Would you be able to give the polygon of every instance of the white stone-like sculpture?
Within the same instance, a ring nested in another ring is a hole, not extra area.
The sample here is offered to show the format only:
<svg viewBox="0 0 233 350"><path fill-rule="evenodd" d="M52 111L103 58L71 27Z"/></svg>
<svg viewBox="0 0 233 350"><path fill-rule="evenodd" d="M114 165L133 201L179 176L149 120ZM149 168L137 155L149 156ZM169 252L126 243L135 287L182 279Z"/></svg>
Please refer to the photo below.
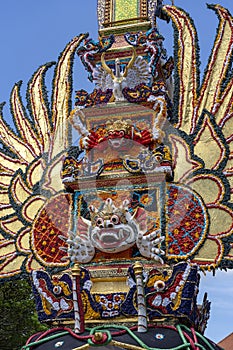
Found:
<svg viewBox="0 0 233 350"><path fill-rule="evenodd" d="M146 213L143 209L139 208L132 214L128 211L128 201L124 201L118 209L109 197L105 202L101 211L92 206L90 208L92 219L91 221L83 218L79 218L77 228L77 232L70 232L70 236L67 241L68 245L69 245L68 254L71 260L82 263L86 263L92 260L95 254L96 249L106 253L116 253L124 251L136 244L142 256L164 263L160 255L164 255L164 251L157 246L165 239L160 236L160 230L157 230L149 234L146 234L147 229L146 224Z"/></svg>
<svg viewBox="0 0 233 350"><path fill-rule="evenodd" d="M106 63L104 57L105 57L105 53L102 54L101 59L102 66L98 66L94 68L93 75L94 80L97 88L102 89L100 90L105 91L112 88L115 101L125 101L122 91L125 87L133 88L138 85L143 83L146 84L149 82L150 76L150 68L148 62L140 56L136 56L136 51L133 46L133 53L132 57L128 63L125 67L123 71L121 71L121 62L119 58L116 58L115 63L115 74Z"/></svg>

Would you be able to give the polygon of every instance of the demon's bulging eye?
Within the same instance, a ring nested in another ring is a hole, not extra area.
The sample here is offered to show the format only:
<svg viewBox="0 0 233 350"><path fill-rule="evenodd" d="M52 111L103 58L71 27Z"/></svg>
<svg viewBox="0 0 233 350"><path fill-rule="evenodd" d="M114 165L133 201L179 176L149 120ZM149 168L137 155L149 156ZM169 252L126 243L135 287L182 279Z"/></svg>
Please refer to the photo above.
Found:
<svg viewBox="0 0 233 350"><path fill-rule="evenodd" d="M161 162L163 158L162 157L161 155L156 155L155 158L158 162Z"/></svg>
<svg viewBox="0 0 233 350"><path fill-rule="evenodd" d="M54 285L53 290L54 294L59 294L63 291L62 290L61 286L57 286L59 285L55 286Z"/></svg>
<svg viewBox="0 0 233 350"><path fill-rule="evenodd" d="M92 49L93 45L91 44L87 44L86 47L88 49Z"/></svg>
<svg viewBox="0 0 233 350"><path fill-rule="evenodd" d="M96 226L100 227L104 227L104 222L103 218L99 217L96 219Z"/></svg>
<svg viewBox="0 0 233 350"><path fill-rule="evenodd" d="M119 137L124 137L124 131L122 129L119 133Z"/></svg>
<svg viewBox="0 0 233 350"><path fill-rule="evenodd" d="M111 222L115 225L119 224L120 220L118 216L119 215L112 215L111 220Z"/></svg>

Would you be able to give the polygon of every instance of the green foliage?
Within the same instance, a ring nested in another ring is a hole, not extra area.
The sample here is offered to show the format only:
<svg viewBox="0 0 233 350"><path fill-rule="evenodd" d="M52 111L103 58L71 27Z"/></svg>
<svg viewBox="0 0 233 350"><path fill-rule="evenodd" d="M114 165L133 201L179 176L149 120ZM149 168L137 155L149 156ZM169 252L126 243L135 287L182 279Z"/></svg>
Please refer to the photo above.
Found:
<svg viewBox="0 0 233 350"><path fill-rule="evenodd" d="M35 306L30 283L26 280L18 280L6 282L0 286L0 350L18 350L21 346L25 345L26 340L33 334L45 330L45 326L41 325L37 318L37 314L35 310Z"/></svg>

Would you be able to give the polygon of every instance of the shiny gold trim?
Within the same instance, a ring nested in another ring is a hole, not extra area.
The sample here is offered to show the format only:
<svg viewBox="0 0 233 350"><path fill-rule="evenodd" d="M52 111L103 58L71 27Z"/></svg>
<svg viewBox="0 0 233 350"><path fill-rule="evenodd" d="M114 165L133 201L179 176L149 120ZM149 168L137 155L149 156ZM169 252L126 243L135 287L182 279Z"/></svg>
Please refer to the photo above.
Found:
<svg viewBox="0 0 233 350"><path fill-rule="evenodd" d="M124 281L119 281L115 278L116 279L109 279L107 283L105 282L107 281L98 282L96 280L93 284L91 291L93 293L121 293L128 292L129 290L129 288L126 283L126 277Z"/></svg>
<svg viewBox="0 0 233 350"><path fill-rule="evenodd" d="M90 347L90 345L88 344L86 344L79 347L71 349L73 350L83 350L91 348Z"/></svg>
<svg viewBox="0 0 233 350"><path fill-rule="evenodd" d="M118 26L118 24L122 23L123 26L126 22L127 25L129 21L130 22L137 21L137 24L142 23L145 21L148 22L148 16L142 16L140 17L136 17L127 19L117 20L119 21L105 22L104 21L103 26L106 27L108 26L109 28L111 27Z"/></svg>
<svg viewBox="0 0 233 350"><path fill-rule="evenodd" d="M134 265L133 264L133 268L135 275L141 275L143 270L143 265L140 263L142 262L136 261Z"/></svg>
<svg viewBox="0 0 233 350"><path fill-rule="evenodd" d="M124 34L128 31L131 32L144 31L142 32L149 30L151 27L151 22L147 21L148 22L144 22L129 24L120 26L110 27L104 28L99 30L99 35L107 36L108 35L112 33L116 34L114 35Z"/></svg>
<svg viewBox="0 0 233 350"><path fill-rule="evenodd" d="M108 344L115 346L119 346L124 349L135 350L141 350L146 348L141 348L141 346L139 347L135 345L122 343L118 341L114 340L113 340Z"/></svg>
<svg viewBox="0 0 233 350"><path fill-rule="evenodd" d="M123 343L118 341L112 340L109 344L111 345L120 347L125 349L134 350L142 350L146 348L139 347L131 344L129 344Z"/></svg>
<svg viewBox="0 0 233 350"><path fill-rule="evenodd" d="M81 272L81 269L78 263L75 263L73 267L71 269L73 277L74 276L80 276Z"/></svg>
<svg viewBox="0 0 233 350"><path fill-rule="evenodd" d="M209 258L200 258L197 254L197 256L193 258L193 261L198 260L196 261L201 261L205 262L204 261L210 262L214 262L217 260L214 258L210 259L212 258L207 259Z"/></svg>
<svg viewBox="0 0 233 350"><path fill-rule="evenodd" d="M169 314L169 318L163 317L165 318L155 318L152 320L148 321L150 325L161 325L165 323L168 325L174 325L180 322L181 319L187 319L184 317L179 318L175 318ZM131 327L137 325L137 318L135 315L135 318L131 317L133 318L125 317L126 318L121 317L116 319L114 319L114 325L119 325L119 326L123 324L124 326ZM93 327L98 326L101 324L110 324L112 320L108 319L101 320L99 319L91 319L93 320L88 319L90 320L85 320L85 325L88 326L88 325ZM69 320L53 321L51 324L54 326L66 325L67 326L73 326L74 324L74 320Z"/></svg>
<svg viewBox="0 0 233 350"><path fill-rule="evenodd" d="M128 45L129 46L123 46L119 48L114 48L114 47L109 49L106 52L107 56L110 52L111 54L114 53L119 53L119 51L123 58L123 54L126 52L131 52L132 50L132 46ZM118 102L115 101L108 103L108 108L110 103L111 104L114 105L114 104L117 105L120 103L122 104L122 102ZM137 47L136 49L138 49ZM129 55L130 57L130 54Z"/></svg>
<svg viewBox="0 0 233 350"><path fill-rule="evenodd" d="M137 325L137 317L133 318L130 318L126 317L124 318L120 318L114 319L114 320L114 325L122 325L122 324L126 326L131 327ZM88 325L92 325L92 327L99 326L97 325L104 324L111 324L111 320L112 322L113 320L107 319L103 320L99 319L97 320L85 320L85 324Z"/></svg>
<svg viewBox="0 0 233 350"><path fill-rule="evenodd" d="M126 280L126 273L125 276L120 277L116 276L115 276L114 280L113 277L103 277L97 278L99 277L93 278L92 279L93 283L98 282L125 282ZM109 273L109 270L108 271Z"/></svg>
<svg viewBox="0 0 233 350"><path fill-rule="evenodd" d="M94 332L94 337L95 341L100 342L102 339L103 341L103 333L101 332L96 332L95 334Z"/></svg>

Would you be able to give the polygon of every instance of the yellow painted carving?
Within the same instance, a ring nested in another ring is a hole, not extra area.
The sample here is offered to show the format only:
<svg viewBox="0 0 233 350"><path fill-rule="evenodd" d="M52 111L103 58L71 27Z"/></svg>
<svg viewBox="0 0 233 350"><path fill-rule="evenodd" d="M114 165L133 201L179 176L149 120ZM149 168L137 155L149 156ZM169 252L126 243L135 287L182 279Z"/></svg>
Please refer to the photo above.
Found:
<svg viewBox="0 0 233 350"><path fill-rule="evenodd" d="M224 194L223 190L224 189L219 187L217 183L209 178L205 178L201 177L194 180L196 181L189 184L187 184L201 196L206 204L213 203L214 203L221 200Z"/></svg>
<svg viewBox="0 0 233 350"><path fill-rule="evenodd" d="M75 37L66 47L61 56L57 66L56 74L53 81L54 87L53 95L55 97L53 102L52 111L52 119L54 130L53 134L53 138L50 144L50 158L54 157L69 146L68 137L68 116L70 112L69 105L70 102L71 84L69 77L71 71L73 54L83 39L84 34L77 37Z"/></svg>
<svg viewBox="0 0 233 350"><path fill-rule="evenodd" d="M1 205L6 205L10 204L10 203L8 195L8 191L1 191L0 194L0 205L3 206Z"/></svg>
<svg viewBox="0 0 233 350"><path fill-rule="evenodd" d="M41 160L36 164L37 165L33 164L33 168L30 168L27 175L28 182L29 182L31 186L35 185L38 181L40 181L44 171L45 165L43 160Z"/></svg>
<svg viewBox="0 0 233 350"><path fill-rule="evenodd" d="M13 214L14 212L15 214L15 210L11 207L9 208L2 209L1 207L1 212L0 217L2 217Z"/></svg>
<svg viewBox="0 0 233 350"><path fill-rule="evenodd" d="M10 148L19 158L20 160L25 161L29 163L33 161L35 159L35 155L32 150L30 146L30 144L25 144L25 142L17 136L6 126L2 118L2 116L0 116L0 131L1 139L4 140L4 144Z"/></svg>
<svg viewBox="0 0 233 350"><path fill-rule="evenodd" d="M199 167L200 169L200 164L192 159L191 160L190 152L188 147L178 135L170 135L169 139L172 143L172 154L176 156L176 162L175 177L174 181L176 182L179 181L184 182L185 178L189 176L193 171L198 169Z"/></svg>
<svg viewBox="0 0 233 350"><path fill-rule="evenodd" d="M30 270L27 265L26 267L27 271L30 273L32 270L36 270L41 269L41 265L34 259L33 259L30 265Z"/></svg>
<svg viewBox="0 0 233 350"><path fill-rule="evenodd" d="M1 258L6 255L9 254L11 254L15 252L15 245L13 241L12 243L5 245L7 246L2 246L0 249L0 256Z"/></svg>
<svg viewBox="0 0 233 350"><path fill-rule="evenodd" d="M20 175L18 175L16 179L14 181L14 187L15 185L14 191L14 195L15 199L18 203L19 204L25 202L26 199L30 197L31 193L27 188L24 183Z"/></svg>
<svg viewBox="0 0 233 350"><path fill-rule="evenodd" d="M223 233L228 232L228 234L232 226L232 218L230 214L224 210L219 208L209 208L208 211L210 215L210 235L215 235L220 233L223 232Z"/></svg>
<svg viewBox="0 0 233 350"><path fill-rule="evenodd" d="M21 164L19 160L13 159L4 155L0 154L0 172L3 168L4 173L5 171L7 172L12 173L19 169L23 169L21 170L24 171L26 166L22 164Z"/></svg>
<svg viewBox="0 0 233 350"><path fill-rule="evenodd" d="M202 260L205 261L211 262L215 262L216 258L219 254L218 253L219 246L218 246L217 242L209 239L207 239L204 246L200 249L197 255L195 256L194 261Z"/></svg>
<svg viewBox="0 0 233 350"><path fill-rule="evenodd" d="M168 6L164 6L164 10L168 12L178 30L182 30L182 35L180 31L180 33L184 42L184 46L182 40L178 40L178 67L179 69L178 74L180 77L182 84L182 101L179 101L178 114L181 120L182 120L180 128L188 133L190 132L192 121L191 116L193 116L197 99L197 74L196 57L194 41L195 34L195 30L192 24L183 13L182 11L176 8Z"/></svg>
<svg viewBox="0 0 233 350"><path fill-rule="evenodd" d="M29 230L25 230L25 233L21 234L19 238L19 242L16 243L18 243L17 245L17 249L22 252L26 253L30 253L31 252L30 239L30 232Z"/></svg>
<svg viewBox="0 0 233 350"><path fill-rule="evenodd" d="M93 294L94 293L104 293L109 292L107 293L120 292L128 292L129 289L126 283L126 281L124 278L123 280L115 278L114 281L111 277L111 282L108 278L104 281L100 281L100 283L97 279L95 280L92 289Z"/></svg>
<svg viewBox="0 0 233 350"><path fill-rule="evenodd" d="M8 188L10 184L12 177L12 175L10 174L3 173L2 175L0 172L0 185L4 188Z"/></svg>
<svg viewBox="0 0 233 350"><path fill-rule="evenodd" d="M3 275L7 273L9 278L9 275L15 275L15 272L20 272L20 268L25 259L25 256L19 256L14 259L14 260L10 262L1 270L1 274Z"/></svg>
<svg viewBox="0 0 233 350"><path fill-rule="evenodd" d="M226 139L232 135L233 125L233 118L229 118L226 122L222 129L222 131ZM226 109L226 105L222 105L222 110L224 106L225 110ZM232 91L231 92L233 96L233 86L232 88Z"/></svg>
<svg viewBox="0 0 233 350"><path fill-rule="evenodd" d="M44 203L44 199L39 197L34 200L28 203L25 208L25 212L27 219L31 220L32 222L35 218L35 216Z"/></svg>
<svg viewBox="0 0 233 350"><path fill-rule="evenodd" d="M25 118L24 107L23 105L20 97L19 86L20 85L16 84L12 91L11 97L11 101L12 111L14 117L19 128L19 134L21 138L26 146L28 145L30 149L30 153L35 157L40 155L41 153L40 143L36 134L27 118Z"/></svg>
<svg viewBox="0 0 233 350"><path fill-rule="evenodd" d="M226 174L233 174L233 159L228 159L227 164L225 167ZM233 127L232 125L232 129L233 131Z"/></svg>
<svg viewBox="0 0 233 350"><path fill-rule="evenodd" d="M223 62L225 62L225 58L227 54L228 47L229 47L232 34L231 24L227 21L221 15L220 26L218 30L218 36L215 42L215 45L218 45L218 53L214 57L214 63L211 70L211 74L209 78L206 82L206 86L205 83L200 93L201 96L203 93L203 89L205 89L205 98L203 98L201 105L200 103L199 111L201 111L205 108L210 111L215 101L216 87L218 88L218 92L220 93L221 82L219 77L222 76L223 71L225 73L228 67L225 63L223 66ZM220 119L222 118L222 114L218 113ZM220 46L219 43L219 38L221 35ZM224 109L224 105L226 106L224 103L221 108Z"/></svg>
<svg viewBox="0 0 233 350"><path fill-rule="evenodd" d="M13 234L17 234L18 231L24 226L21 221L20 222L17 218L17 220L12 221L4 224L4 227Z"/></svg>
<svg viewBox="0 0 233 350"><path fill-rule="evenodd" d="M115 0L114 3L114 19L115 21L126 20L129 18L134 18L138 17L138 0Z"/></svg>
<svg viewBox="0 0 233 350"><path fill-rule="evenodd" d="M227 179L229 182L230 187L233 188L233 174L230 175L232 176L227 176ZM229 202L232 203L233 203L233 193L232 195L231 193Z"/></svg>
<svg viewBox="0 0 233 350"><path fill-rule="evenodd" d="M231 260L233 261L233 248L231 248L227 256L226 255L226 259Z"/></svg>
<svg viewBox="0 0 233 350"><path fill-rule="evenodd" d="M205 129L201 135L199 140L194 150L195 150L195 154L204 160L206 168L211 169L215 167L218 160L220 160L222 156L222 152L220 147L219 145L213 137L209 128L210 127L209 125L205 127Z"/></svg>
<svg viewBox="0 0 233 350"><path fill-rule="evenodd" d="M89 297L85 291L84 289L83 292L81 294L82 301L85 314L85 319L88 320L99 319L100 317L100 313L95 311L91 305L90 300L89 302Z"/></svg>
<svg viewBox="0 0 233 350"><path fill-rule="evenodd" d="M46 70L46 64L45 66L40 67L34 76L29 85L30 91L29 97L30 97L32 111L33 115L37 122L35 124L39 137L39 139L43 139L44 148L44 152L47 152L49 150L50 136L51 131L49 121L49 117L43 93L42 94L43 88L43 75Z"/></svg>
<svg viewBox="0 0 233 350"><path fill-rule="evenodd" d="M48 168L45 178L45 183L43 184L43 188L51 190L55 194L61 190L65 189L64 188L64 187L61 180L60 173L61 175L62 164L64 157L65 152L52 164L52 166Z"/></svg>

